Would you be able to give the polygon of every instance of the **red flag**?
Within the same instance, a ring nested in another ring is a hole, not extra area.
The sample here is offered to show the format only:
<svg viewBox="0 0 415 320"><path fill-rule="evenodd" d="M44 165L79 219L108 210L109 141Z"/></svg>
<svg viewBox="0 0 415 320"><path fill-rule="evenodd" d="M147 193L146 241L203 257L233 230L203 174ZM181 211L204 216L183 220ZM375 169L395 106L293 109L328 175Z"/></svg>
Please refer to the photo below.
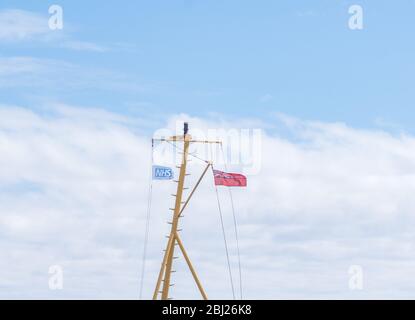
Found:
<svg viewBox="0 0 415 320"><path fill-rule="evenodd" d="M247 185L247 179L244 175L240 174L232 173L228 173L217 170L213 170L214 176L215 185L221 185L231 187L246 187Z"/></svg>

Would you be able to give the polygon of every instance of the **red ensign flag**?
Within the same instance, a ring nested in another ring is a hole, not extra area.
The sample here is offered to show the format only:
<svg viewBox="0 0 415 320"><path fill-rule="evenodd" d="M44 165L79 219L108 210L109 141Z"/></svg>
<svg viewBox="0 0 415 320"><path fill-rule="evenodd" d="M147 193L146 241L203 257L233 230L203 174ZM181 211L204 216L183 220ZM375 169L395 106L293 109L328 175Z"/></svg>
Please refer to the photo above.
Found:
<svg viewBox="0 0 415 320"><path fill-rule="evenodd" d="M214 176L215 185L221 185L231 187L246 187L247 185L247 179L244 175L240 174L232 173L228 173L217 170L213 170Z"/></svg>

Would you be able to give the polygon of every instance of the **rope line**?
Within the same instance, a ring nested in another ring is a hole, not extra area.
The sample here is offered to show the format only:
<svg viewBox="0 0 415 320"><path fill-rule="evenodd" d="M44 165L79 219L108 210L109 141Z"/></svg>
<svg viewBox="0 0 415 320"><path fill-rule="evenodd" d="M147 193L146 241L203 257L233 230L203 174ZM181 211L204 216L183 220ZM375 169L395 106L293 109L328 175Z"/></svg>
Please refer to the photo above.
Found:
<svg viewBox="0 0 415 320"><path fill-rule="evenodd" d="M230 262L229 252L227 243L225 230L224 226L222 210L221 208L218 190L217 186L215 184L215 189L216 193L217 201L219 212L221 225L224 242L225 246L227 261L229 274L232 291L234 301L235 299L235 291L234 287L232 274ZM214 174L213 171L213 166L211 166L212 174Z"/></svg>
<svg viewBox="0 0 415 320"><path fill-rule="evenodd" d="M142 264L140 287L139 299L141 300L142 298L143 286L144 282L145 268L147 253L148 242L149 234L150 218L151 214L152 198L152 191L153 187L152 180L152 172L153 156L154 146L154 142L152 139L151 156L151 163L150 170L148 195L147 210L146 217L145 234L143 251Z"/></svg>
<svg viewBox="0 0 415 320"><path fill-rule="evenodd" d="M195 155L190 152L188 152L188 156L189 155L197 159L206 163L208 163L208 161ZM174 144L170 141L166 140L165 142L166 142L172 145L173 147L182 152L184 152L184 149L179 147L175 144Z"/></svg>
<svg viewBox="0 0 415 320"><path fill-rule="evenodd" d="M221 226L225 248L228 268L229 275L230 279L230 283L232 290L233 299L236 299L234 283L233 282L232 270L230 260L229 251L224 224L222 209L220 202L219 192L217 187L215 184L215 190L217 201L220 219ZM239 274L239 285L241 300L243 296L242 285L242 278L241 265L238 233L237 222L233 198L230 188L228 188L231 203L233 218L234 227L237 247L238 262ZM201 158L190 152L187 154L205 163L209 163L209 161ZM148 219L146 229L146 238L145 242L149 241L148 240L148 236L150 209L148 211ZM176 144L169 141L164 141L172 145L176 149L184 153L184 149L177 146ZM227 168L223 147L221 144L221 150L223 158L226 172ZM150 184L149 195L150 193L149 208L151 208L151 202L152 184ZM145 243L144 257L145 257L147 244ZM142 284L141 283L140 295L141 299ZM211 166L212 174L214 174L213 170L213 166ZM212 151L209 147L209 149L212 158ZM142 275L144 275L144 262L143 265L143 271ZM143 278L142 281L143 284Z"/></svg>
<svg viewBox="0 0 415 320"><path fill-rule="evenodd" d="M231 204L233 218L235 235L237 248L238 263L239 275L239 285L241 301L243 299L242 278L242 272L240 254L239 238L238 233L238 226L237 221L234 204L231 188L228 188ZM224 152L222 144L220 146L223 159L226 172L227 171L228 171Z"/></svg>

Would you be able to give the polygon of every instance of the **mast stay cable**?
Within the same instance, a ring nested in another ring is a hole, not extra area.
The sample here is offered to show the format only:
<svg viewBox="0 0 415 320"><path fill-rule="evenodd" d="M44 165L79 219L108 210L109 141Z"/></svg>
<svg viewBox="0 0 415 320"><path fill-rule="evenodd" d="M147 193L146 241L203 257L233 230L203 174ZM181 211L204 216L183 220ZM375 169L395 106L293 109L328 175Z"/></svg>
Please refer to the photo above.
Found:
<svg viewBox="0 0 415 320"><path fill-rule="evenodd" d="M232 290L233 298L235 301L235 293L233 281L232 272L230 262L229 252L226 237L225 229L223 220L223 216L219 197L218 189L216 185L215 184L215 189L220 218L221 223L222 231L225 247L227 260L228 268ZM213 167L211 165L212 173L214 176Z"/></svg>
<svg viewBox="0 0 415 320"><path fill-rule="evenodd" d="M239 278L239 282L240 296L241 300L243 299L242 278L242 272L240 254L239 238L238 233L238 227L235 210L234 202L232 193L231 188L228 188L231 205L233 218L235 236L237 249ZM225 155L222 144L220 144L221 151L224 163L225 169L228 172Z"/></svg>
<svg viewBox="0 0 415 320"><path fill-rule="evenodd" d="M148 198L146 216L145 233L143 249L142 265L141 274L140 287L139 298L141 301L142 297L143 287L144 281L145 269L147 254L149 231L151 213L152 199L153 182L152 177L153 151L154 153L154 141L152 138L151 152L151 156L150 173L149 177Z"/></svg>
<svg viewBox="0 0 415 320"><path fill-rule="evenodd" d="M217 186L215 184L215 190L217 201L222 231L225 248L228 268L233 297L233 299L236 299L235 290L234 286L231 266L230 261L229 251L224 224L223 218L222 207L221 207L219 194ZM233 218L236 237L238 255L239 269L240 294L242 300L242 290L241 273L241 269L239 249L239 245L237 231L236 217L234 207L232 195L229 189L231 198L231 202L233 214ZM206 163L209 163L209 161L201 158L189 152L189 155L197 159ZM182 151L184 150L176 145L176 144L169 141L164 141L172 145L175 149ZM222 154L224 158L223 148L221 143ZM213 169L213 165L211 165L212 174L214 175ZM225 169L226 167L226 162L224 157Z"/></svg>

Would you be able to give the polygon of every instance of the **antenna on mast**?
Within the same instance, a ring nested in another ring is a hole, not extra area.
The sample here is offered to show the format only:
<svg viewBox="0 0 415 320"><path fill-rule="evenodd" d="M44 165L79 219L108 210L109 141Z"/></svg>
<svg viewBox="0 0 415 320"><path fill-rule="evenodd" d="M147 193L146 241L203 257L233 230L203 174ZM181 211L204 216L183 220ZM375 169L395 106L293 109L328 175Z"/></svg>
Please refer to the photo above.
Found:
<svg viewBox="0 0 415 320"><path fill-rule="evenodd" d="M184 122L184 135L186 135L187 134L189 129L188 122Z"/></svg>

